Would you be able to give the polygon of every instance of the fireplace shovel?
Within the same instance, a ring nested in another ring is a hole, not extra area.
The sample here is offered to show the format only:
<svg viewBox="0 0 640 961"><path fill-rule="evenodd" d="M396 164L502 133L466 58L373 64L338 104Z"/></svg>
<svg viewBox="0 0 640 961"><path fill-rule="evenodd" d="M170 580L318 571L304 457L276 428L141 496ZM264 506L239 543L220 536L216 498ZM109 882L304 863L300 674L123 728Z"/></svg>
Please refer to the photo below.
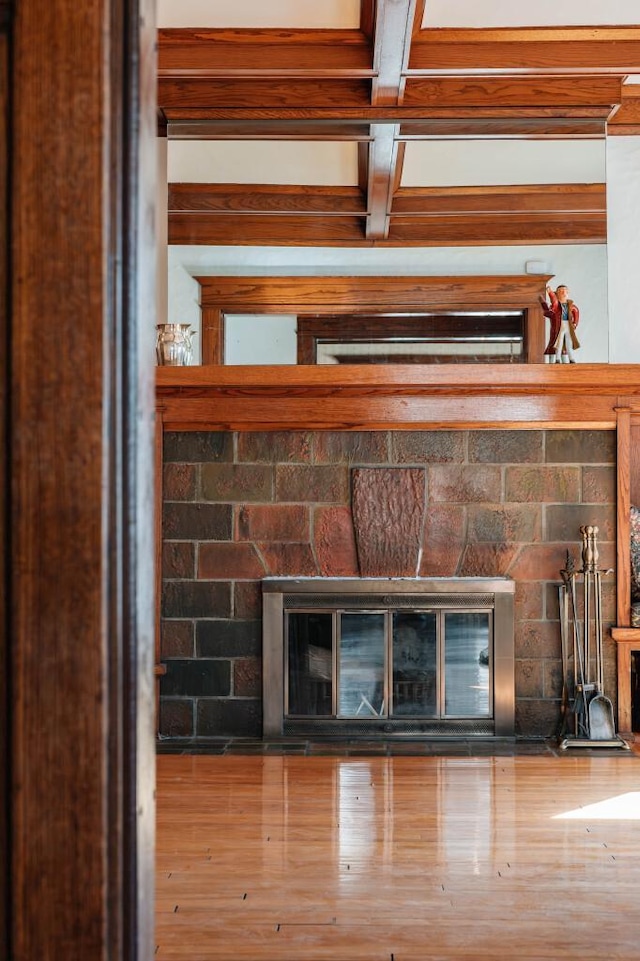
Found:
<svg viewBox="0 0 640 961"><path fill-rule="evenodd" d="M593 588L594 601L596 680L596 692L588 703L589 735L592 740L608 740L616 738L615 721L612 701L604 693L604 677L602 623L601 572L597 569L585 575L585 580L588 578Z"/></svg>

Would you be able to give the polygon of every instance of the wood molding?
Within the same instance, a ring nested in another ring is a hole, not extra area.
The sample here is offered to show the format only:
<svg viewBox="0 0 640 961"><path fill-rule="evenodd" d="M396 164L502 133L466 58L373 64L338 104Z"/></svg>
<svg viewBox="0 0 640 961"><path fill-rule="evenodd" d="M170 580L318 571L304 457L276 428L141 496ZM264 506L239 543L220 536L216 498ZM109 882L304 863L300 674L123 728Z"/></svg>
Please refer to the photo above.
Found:
<svg viewBox="0 0 640 961"><path fill-rule="evenodd" d="M617 728L620 733L632 733L631 663L631 654L635 651L640 652L640 628L618 627L612 629L611 633L617 647Z"/></svg>
<svg viewBox="0 0 640 961"><path fill-rule="evenodd" d="M616 408L622 395L640 397L640 375L637 365L500 365L499 378L493 365L435 365L387 366L230 367L157 368L157 398L164 408L164 428L174 430L223 429L256 430L336 429L341 430L472 428L546 428L613 429L616 425Z"/></svg>
<svg viewBox="0 0 640 961"><path fill-rule="evenodd" d="M201 288L201 305L220 308L226 313L353 313L356 306L363 312L375 313L384 308L412 311L463 308L474 306L524 308L538 304L538 297L544 290L548 275L485 275L427 276L404 275L285 276L277 275L249 276L221 275L203 276L195 276Z"/></svg>
<svg viewBox="0 0 640 961"><path fill-rule="evenodd" d="M319 214L324 217L343 215L364 215L366 211L365 194L359 187L244 184L170 183L168 191L168 205L170 216L175 213L226 213L235 215L239 213Z"/></svg>

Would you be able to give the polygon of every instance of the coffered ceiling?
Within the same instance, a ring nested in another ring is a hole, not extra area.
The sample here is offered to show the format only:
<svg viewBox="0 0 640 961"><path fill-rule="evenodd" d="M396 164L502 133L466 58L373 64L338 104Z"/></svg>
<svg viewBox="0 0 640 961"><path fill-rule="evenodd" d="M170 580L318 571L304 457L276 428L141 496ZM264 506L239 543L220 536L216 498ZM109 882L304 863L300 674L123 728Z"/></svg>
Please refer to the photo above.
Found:
<svg viewBox="0 0 640 961"><path fill-rule="evenodd" d="M537 0L536 5L494 0L263 0L159 0L159 127L169 140L169 243L379 246L602 242L606 240L605 135L640 135L640 8L637 0Z"/></svg>

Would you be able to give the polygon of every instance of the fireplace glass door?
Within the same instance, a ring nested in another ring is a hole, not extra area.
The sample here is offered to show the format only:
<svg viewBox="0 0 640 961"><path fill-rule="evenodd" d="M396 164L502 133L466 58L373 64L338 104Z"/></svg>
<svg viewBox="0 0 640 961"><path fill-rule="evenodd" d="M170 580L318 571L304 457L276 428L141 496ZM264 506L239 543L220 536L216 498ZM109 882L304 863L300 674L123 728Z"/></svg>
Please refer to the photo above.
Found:
<svg viewBox="0 0 640 961"><path fill-rule="evenodd" d="M342 610L289 610L286 614L286 673L287 680L285 714L289 717L331 717L340 719L429 718L488 718L492 716L492 611L402 610L350 611Z"/></svg>

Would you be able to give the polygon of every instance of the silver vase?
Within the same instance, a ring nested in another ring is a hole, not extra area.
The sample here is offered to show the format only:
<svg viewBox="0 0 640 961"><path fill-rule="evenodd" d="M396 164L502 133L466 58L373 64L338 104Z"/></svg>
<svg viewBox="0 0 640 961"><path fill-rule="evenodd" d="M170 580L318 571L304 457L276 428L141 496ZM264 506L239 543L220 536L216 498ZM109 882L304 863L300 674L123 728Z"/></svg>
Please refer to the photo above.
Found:
<svg viewBox="0 0 640 961"><path fill-rule="evenodd" d="M184 366L191 364L193 353L191 337L196 332L190 330L192 324L180 324L169 323L157 325L156 349L157 365Z"/></svg>

